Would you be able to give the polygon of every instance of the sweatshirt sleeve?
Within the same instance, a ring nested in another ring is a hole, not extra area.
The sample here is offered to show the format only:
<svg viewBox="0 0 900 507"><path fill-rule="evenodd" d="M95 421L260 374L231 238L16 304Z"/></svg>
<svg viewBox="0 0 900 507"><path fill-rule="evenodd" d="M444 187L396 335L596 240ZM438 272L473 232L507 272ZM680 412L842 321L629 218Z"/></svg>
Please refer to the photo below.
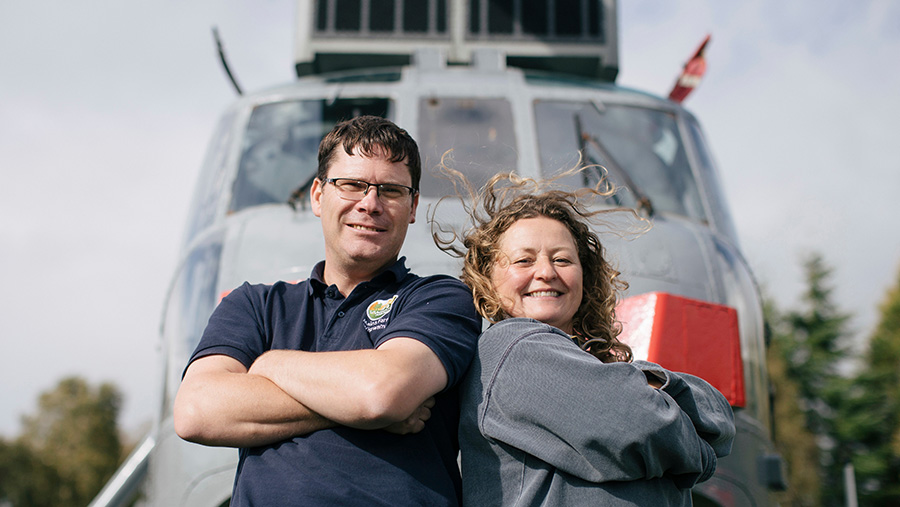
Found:
<svg viewBox="0 0 900 507"><path fill-rule="evenodd" d="M642 370L660 373L666 378L662 389L674 399L681 409L691 420L699 436L710 444L718 457L724 457L730 454L736 432L734 422L733 410L725 397L717 389L701 378L688 374L669 371L653 363L645 361L635 361L633 364Z"/></svg>
<svg viewBox="0 0 900 507"><path fill-rule="evenodd" d="M691 419L668 393L649 386L643 371L629 363L605 364L581 350L566 336L554 328L537 322L512 319L492 327L480 339L486 343L482 364L491 370L483 386L483 395L478 414L480 430L485 437L519 449L567 473L591 482L636 480L668 476L683 489L709 477L715 471L716 455L710 444L699 436ZM523 322L529 330L523 333Z"/></svg>

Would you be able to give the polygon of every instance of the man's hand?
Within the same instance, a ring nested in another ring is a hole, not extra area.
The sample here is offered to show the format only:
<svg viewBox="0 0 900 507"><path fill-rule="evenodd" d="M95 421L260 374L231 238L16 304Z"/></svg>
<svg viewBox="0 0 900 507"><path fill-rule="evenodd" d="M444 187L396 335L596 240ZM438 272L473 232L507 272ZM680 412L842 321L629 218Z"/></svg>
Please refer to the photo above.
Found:
<svg viewBox="0 0 900 507"><path fill-rule="evenodd" d="M431 409L435 404L435 398L429 398L420 406L405 420L393 423L387 426L383 429L389 432L402 435L418 433L424 429L425 423L431 416Z"/></svg>

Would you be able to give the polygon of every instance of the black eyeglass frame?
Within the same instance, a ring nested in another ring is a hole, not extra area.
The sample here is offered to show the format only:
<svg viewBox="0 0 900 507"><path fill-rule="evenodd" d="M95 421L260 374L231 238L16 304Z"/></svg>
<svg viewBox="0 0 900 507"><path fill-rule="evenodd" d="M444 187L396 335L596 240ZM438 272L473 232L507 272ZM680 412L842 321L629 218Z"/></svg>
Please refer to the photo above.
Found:
<svg viewBox="0 0 900 507"><path fill-rule="evenodd" d="M408 196L413 197L419 193L419 191L409 186L395 183L381 183L375 184L362 180L351 178L326 178L322 180L324 185L330 183L335 186L339 196L347 200L362 200L368 193L372 187L376 187L376 194L379 198L382 197L382 192L385 187L399 187L408 190L409 194L405 196L400 196L395 199L402 199ZM342 190L340 185L336 182L345 181L358 183L367 185L360 198L356 199L345 197L346 190Z"/></svg>

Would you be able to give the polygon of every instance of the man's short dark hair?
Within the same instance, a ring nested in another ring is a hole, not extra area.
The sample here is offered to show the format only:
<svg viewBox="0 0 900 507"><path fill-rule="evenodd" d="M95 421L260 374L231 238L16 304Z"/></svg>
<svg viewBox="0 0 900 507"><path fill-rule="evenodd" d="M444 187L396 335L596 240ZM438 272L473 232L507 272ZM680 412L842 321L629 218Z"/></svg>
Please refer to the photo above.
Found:
<svg viewBox="0 0 900 507"><path fill-rule="evenodd" d="M378 155L380 150L384 150L387 159L393 163L405 161L409 169L413 188L418 189L421 176L421 160L417 144L407 132L390 121L379 116L360 116L338 123L322 140L319 146L317 178L321 180L326 178L336 149L340 144L348 155L354 156L354 150L358 148L360 153L365 156Z"/></svg>

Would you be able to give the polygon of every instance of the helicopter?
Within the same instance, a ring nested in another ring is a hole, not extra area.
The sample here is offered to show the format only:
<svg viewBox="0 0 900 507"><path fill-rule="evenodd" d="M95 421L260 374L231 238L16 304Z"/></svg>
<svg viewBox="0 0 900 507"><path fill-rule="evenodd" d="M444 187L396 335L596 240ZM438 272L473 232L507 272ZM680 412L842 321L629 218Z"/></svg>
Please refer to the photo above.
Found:
<svg viewBox="0 0 900 507"><path fill-rule="evenodd" d="M712 155L699 121L681 103L702 73L703 42L668 99L618 85L618 26L615 0L297 0L294 52L296 81L246 94L236 82L219 43L221 61L239 96L224 112L215 129L196 185L178 263L165 299L160 335L163 351L161 402L151 431L93 501L93 506L148 505L221 507L229 504L238 456L236 449L205 447L183 441L174 433L172 407L182 373L213 309L225 294L240 284L303 280L325 253L320 224L308 206L309 189L316 174L318 141L340 120L367 114L383 116L410 132L420 145L423 169L419 209L435 209L434 221L453 226L464 221L462 207L437 202L456 191L434 168L446 162L477 187L501 171L539 179L557 177L557 183L575 188L595 185L606 177L620 190L598 206L633 209L653 225L634 239L601 233L607 253L630 286L617 312L636 357L703 377L724 393L734 409L737 434L731 455L719 460L715 476L693 488L693 503L698 506L751 506L775 504L772 493L785 488L781 457L774 451L770 392L765 360L766 338L760 293L741 249ZM415 274L460 274L461 263L436 248L430 227L419 224L410 228L401 254ZM560 174L580 162L600 169Z"/></svg>

